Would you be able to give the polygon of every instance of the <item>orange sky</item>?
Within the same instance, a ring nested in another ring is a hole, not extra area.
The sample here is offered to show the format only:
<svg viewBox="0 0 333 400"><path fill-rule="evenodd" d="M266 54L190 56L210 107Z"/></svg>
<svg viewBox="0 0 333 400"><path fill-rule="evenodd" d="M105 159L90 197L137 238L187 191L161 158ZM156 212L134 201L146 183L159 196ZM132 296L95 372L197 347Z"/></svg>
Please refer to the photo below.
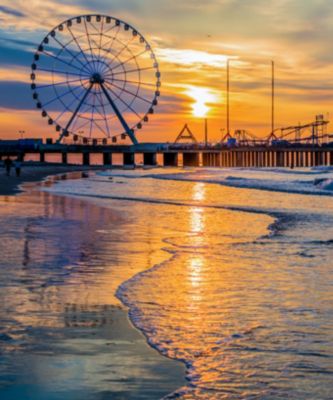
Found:
<svg viewBox="0 0 333 400"><path fill-rule="evenodd" d="M0 90L0 134L2 138L19 136L18 130L24 130L27 137L56 137L54 126L48 126L34 107L30 91L25 89L24 84L30 83L29 78L31 61L20 58L20 49L33 53L33 46L19 41L25 41L38 44L53 27L63 20L76 15L94 12L115 16L127 21L141 31L152 46L160 65L162 85L160 103L150 122L141 132L139 138L144 141L172 141L185 123L189 124L199 140L203 140L204 116L208 118L209 138L215 142L225 134L226 121L225 114L226 59L230 58L231 78L231 129L246 129L257 136L266 136L270 130L270 87L271 59L276 63L276 126L295 124L311 121L317 113L328 116L332 110L331 91L333 87L333 69L331 65L333 5L321 0L274 0L269 3L259 0L209 0L204 4L195 0L173 1L131 0L114 1L111 7L108 1L56 1L52 0L12 1L5 0L0 8L0 84L7 88L8 82L12 83L11 89ZM15 102L16 93L20 101Z"/></svg>

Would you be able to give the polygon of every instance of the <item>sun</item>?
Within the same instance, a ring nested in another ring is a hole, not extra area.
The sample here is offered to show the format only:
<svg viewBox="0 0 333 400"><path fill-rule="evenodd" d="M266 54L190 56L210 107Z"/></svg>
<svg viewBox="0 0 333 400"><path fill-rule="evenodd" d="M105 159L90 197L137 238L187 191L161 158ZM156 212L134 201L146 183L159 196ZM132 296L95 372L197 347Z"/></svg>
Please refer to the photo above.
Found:
<svg viewBox="0 0 333 400"><path fill-rule="evenodd" d="M209 88L202 87L190 86L185 93L195 101L191 104L193 116L200 118L205 118L211 109L211 104L217 101L216 96Z"/></svg>
<svg viewBox="0 0 333 400"><path fill-rule="evenodd" d="M193 116L198 117L205 117L210 109L203 101L199 100L192 104L192 112Z"/></svg>

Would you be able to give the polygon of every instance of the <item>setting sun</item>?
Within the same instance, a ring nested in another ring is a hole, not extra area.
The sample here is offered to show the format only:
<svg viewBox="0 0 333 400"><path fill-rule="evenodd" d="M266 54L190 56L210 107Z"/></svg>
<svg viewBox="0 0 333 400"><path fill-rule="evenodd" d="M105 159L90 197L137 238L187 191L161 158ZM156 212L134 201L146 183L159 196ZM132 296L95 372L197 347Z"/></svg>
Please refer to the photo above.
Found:
<svg viewBox="0 0 333 400"><path fill-rule="evenodd" d="M197 117L205 117L210 108L205 105L205 103L200 100L198 101L192 105L192 111L194 116Z"/></svg>
<svg viewBox="0 0 333 400"><path fill-rule="evenodd" d="M217 96L209 88L190 86L185 93L195 101L191 104L193 116L198 117L205 117L211 109L211 104L217 102Z"/></svg>

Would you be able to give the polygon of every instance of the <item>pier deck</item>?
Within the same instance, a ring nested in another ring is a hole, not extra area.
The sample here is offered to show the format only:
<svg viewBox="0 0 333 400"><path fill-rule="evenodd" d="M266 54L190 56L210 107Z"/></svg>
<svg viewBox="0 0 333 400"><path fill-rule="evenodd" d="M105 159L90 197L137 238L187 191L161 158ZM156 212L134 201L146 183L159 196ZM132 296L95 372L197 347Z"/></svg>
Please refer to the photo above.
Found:
<svg viewBox="0 0 333 400"><path fill-rule="evenodd" d="M326 145L318 146L307 145L294 147L263 147L236 147L232 148L220 147L203 148L199 146L188 146L180 147L162 143L158 144L153 144L96 146L71 144L67 145L59 144L45 144L39 145L34 148L28 148L12 145L8 146L0 144L0 159L9 156L19 157L23 160L30 154L38 155L39 162L45 162L47 154L59 154L62 164L69 164L68 157L72 154L81 155L82 165L89 165L91 155L98 154L102 155L103 165L108 166L113 166L113 155L120 154L122 158L122 165L134 165L136 154L142 154L144 165L182 166L229 167L305 167L333 165L333 146Z"/></svg>

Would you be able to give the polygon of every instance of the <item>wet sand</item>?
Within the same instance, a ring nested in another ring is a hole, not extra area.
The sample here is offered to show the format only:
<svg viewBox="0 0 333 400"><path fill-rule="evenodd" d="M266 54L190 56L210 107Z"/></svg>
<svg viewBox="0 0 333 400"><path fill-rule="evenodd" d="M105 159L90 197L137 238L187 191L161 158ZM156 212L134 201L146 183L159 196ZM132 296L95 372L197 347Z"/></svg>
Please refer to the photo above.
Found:
<svg viewBox="0 0 333 400"><path fill-rule="evenodd" d="M0 164L0 195L14 195L22 190L18 187L27 182L37 182L42 180L48 176L53 175L70 172L81 171L86 171L96 169L98 167L75 166L57 165L52 164L36 165L23 165L20 177L16 177L14 168L12 168L10 176L6 176L5 168Z"/></svg>
<svg viewBox="0 0 333 400"><path fill-rule="evenodd" d="M0 252L2 256L0 275L2 290L2 301L6 308L0 307L0 319L7 322L0 330L0 350L2 357L0 372L0 399L5 400L24 399L39 400L46 399L59 400L109 398L116 399L159 399L185 385L185 368L182 363L164 357L148 345L142 333L134 328L128 317L128 310L115 299L113 286L107 285L106 290L99 290L101 277L90 265L89 259L103 250L104 244L91 235L90 231L95 232L105 228L105 221L112 221L113 227L119 224L117 211L103 209L83 201L54 196L33 190L36 185L29 182L37 182L48 176L93 169L88 167L75 167L46 165L24 167L20 178L5 176L3 169L0 178L0 223L2 227L0 234ZM17 302L24 304L28 310L31 304L35 312L21 312ZM123 279L122 275L112 277L111 282ZM71 274L63 271L76 264ZM89 224L89 231L84 229L85 223ZM38 234L41 225L44 229Z"/></svg>

